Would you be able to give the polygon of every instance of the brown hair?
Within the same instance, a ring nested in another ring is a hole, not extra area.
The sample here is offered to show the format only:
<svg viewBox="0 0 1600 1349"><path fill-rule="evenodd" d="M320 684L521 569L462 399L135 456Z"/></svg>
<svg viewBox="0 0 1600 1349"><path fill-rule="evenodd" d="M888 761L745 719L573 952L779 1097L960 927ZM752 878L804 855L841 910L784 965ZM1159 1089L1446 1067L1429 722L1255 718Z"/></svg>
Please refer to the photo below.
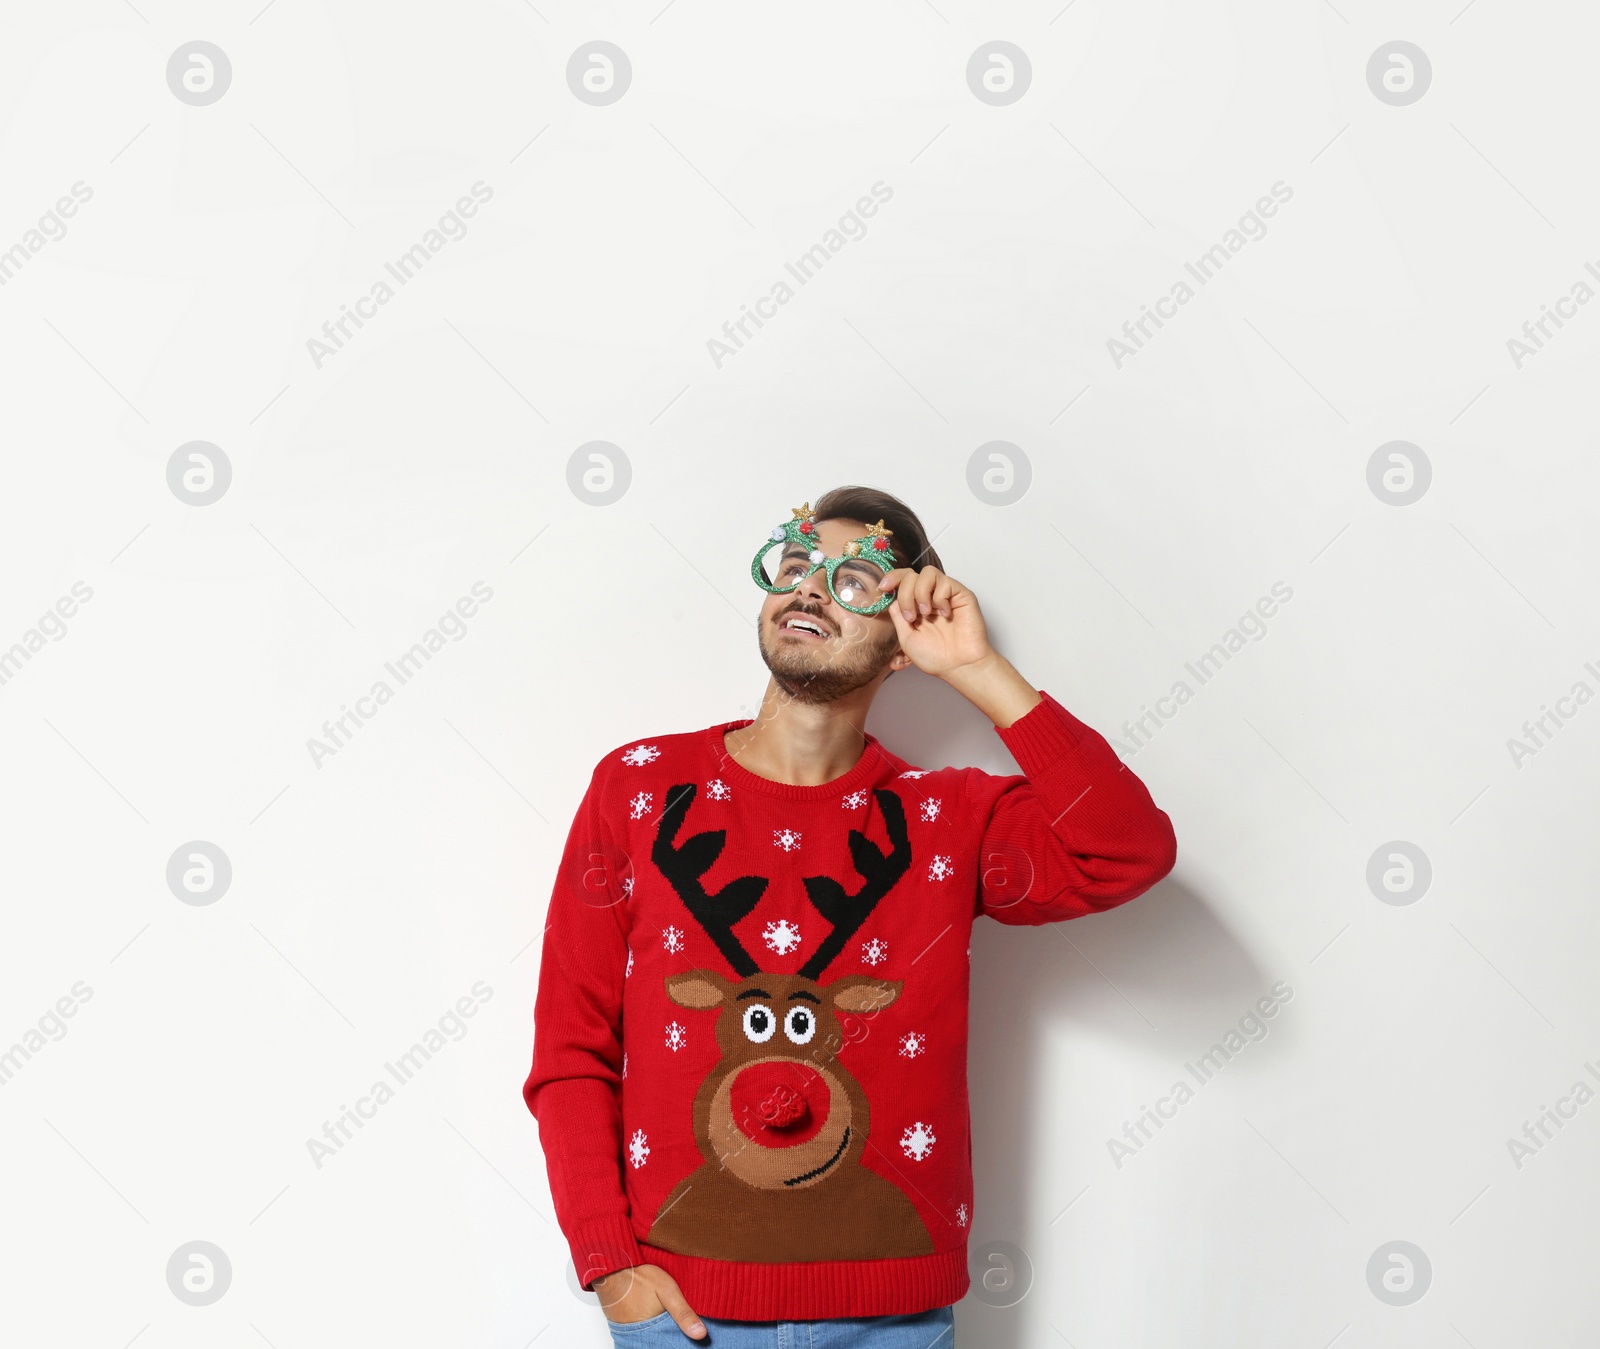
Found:
<svg viewBox="0 0 1600 1349"><path fill-rule="evenodd" d="M890 536L896 564L918 570L930 564L943 572L943 563L929 541L919 518L909 506L889 493L865 486L847 485L828 490L815 504L814 519L819 520L850 519L873 525L881 519Z"/></svg>

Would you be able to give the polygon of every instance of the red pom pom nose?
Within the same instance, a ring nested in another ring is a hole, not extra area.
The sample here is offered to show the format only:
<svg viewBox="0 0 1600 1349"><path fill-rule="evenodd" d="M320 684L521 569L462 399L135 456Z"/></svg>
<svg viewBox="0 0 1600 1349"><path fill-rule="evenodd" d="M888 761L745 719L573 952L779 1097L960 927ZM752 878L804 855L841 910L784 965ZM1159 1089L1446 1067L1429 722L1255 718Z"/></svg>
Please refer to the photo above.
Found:
<svg viewBox="0 0 1600 1349"><path fill-rule="evenodd" d="M781 1129L802 1119L810 1111L804 1098L787 1085L781 1084L773 1088L757 1108L756 1113L763 1123L769 1127Z"/></svg>
<svg viewBox="0 0 1600 1349"><path fill-rule="evenodd" d="M732 1113L737 1127L756 1144L769 1147L791 1147L814 1137L826 1121L829 1113L829 1095L826 1080L814 1069L801 1063L755 1063L740 1071L731 1090Z"/></svg>

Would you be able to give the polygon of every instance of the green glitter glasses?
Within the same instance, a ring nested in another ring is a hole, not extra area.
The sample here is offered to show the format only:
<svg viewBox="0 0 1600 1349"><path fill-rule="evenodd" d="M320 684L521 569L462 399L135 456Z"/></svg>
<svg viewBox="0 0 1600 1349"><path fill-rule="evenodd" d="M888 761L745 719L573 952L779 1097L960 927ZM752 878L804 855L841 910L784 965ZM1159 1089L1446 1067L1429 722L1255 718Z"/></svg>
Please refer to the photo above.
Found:
<svg viewBox="0 0 1600 1349"><path fill-rule="evenodd" d="M800 508L792 508L792 519L772 529L769 538L752 561L751 574L757 585L770 593L790 593L819 566L825 568L828 591L836 603L854 613L871 616L880 612L892 602L895 592L878 593L876 589L879 578L897 566L889 539L892 532L884 528L882 520L868 527L868 534L847 542L840 557L826 557L817 544L817 530L809 501ZM770 569L764 561L771 549L782 546L776 566ZM856 603L872 597L869 604Z"/></svg>

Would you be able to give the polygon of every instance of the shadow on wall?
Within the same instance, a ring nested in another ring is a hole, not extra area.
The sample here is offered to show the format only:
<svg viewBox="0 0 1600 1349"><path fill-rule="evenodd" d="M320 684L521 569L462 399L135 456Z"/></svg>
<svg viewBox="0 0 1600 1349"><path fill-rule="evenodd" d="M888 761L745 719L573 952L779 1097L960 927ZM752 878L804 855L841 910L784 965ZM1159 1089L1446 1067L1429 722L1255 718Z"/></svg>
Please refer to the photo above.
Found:
<svg viewBox="0 0 1600 1349"><path fill-rule="evenodd" d="M1276 976L1258 964L1200 895L1171 877L1111 912L1038 927L1008 927L982 917L973 924L969 1065L975 1207L972 1235L974 1290L980 1273L977 1251L989 1239L1029 1245L1025 1233L1042 1233L1088 1183L1101 1192L1117 1178L1113 1163L1098 1137L1116 1135L1138 1106L1184 1075L1183 1065L1248 1010ZM1059 1027L1081 1032L1148 1065L1136 1096L1119 1086L1109 1095L1081 1082L1045 1082L1052 1041L1059 1047ZM971 1292L961 1305L963 1318L982 1343L997 1345L1024 1332L1020 1306L990 1309ZM1037 1252L1031 1252L1033 1296L1054 1279ZM1045 1100L1067 1101L1069 1118L1052 1122ZM1061 1168L1063 1133L1074 1138L1071 1167ZM1282 1053L1284 1031L1275 1028L1272 1035ZM1160 1147L1157 1132L1145 1147Z"/></svg>
<svg viewBox="0 0 1600 1349"><path fill-rule="evenodd" d="M1104 914L1036 927L1006 925L980 917L973 927L968 1076L976 1205L970 1245L975 1253L987 1239L1020 1242L1025 1233L1044 1230L1085 1184L1106 1183L1115 1175L1107 1150L1085 1152L1075 1143L1073 1175L1055 1177L1063 1132L1075 1138L1117 1134L1141 1099L1107 1099L1060 1082L1047 1085L1041 1071L1055 1027L1074 1027L1153 1066L1146 1090L1153 1093L1179 1079L1184 1063L1237 1021L1282 973L1262 967L1202 896L1181 880L1185 844L1183 823L1174 816L1179 848L1178 870L1144 894ZM878 700L870 730L906 761L926 767L969 764L1003 776L1020 771L990 723L941 681L915 677ZM1015 1308L993 1314L970 1292L961 1315L976 1317L980 1341L998 1344L997 1335L1022 1333ZM1052 1126L1043 1109L1046 1095L1071 1102L1071 1118ZM1036 1260L1032 1275L1035 1292L1049 1274ZM1173 813L1152 786L1157 805ZM1046 1178L1070 1186L1062 1194ZM1045 680L1043 686L1073 711Z"/></svg>

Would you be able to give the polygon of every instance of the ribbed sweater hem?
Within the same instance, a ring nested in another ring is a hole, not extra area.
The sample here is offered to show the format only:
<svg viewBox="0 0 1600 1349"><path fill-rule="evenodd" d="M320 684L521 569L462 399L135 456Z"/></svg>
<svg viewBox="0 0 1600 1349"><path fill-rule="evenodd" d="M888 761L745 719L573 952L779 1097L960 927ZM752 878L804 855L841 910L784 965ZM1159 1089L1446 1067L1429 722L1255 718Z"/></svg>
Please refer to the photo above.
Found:
<svg viewBox="0 0 1600 1349"><path fill-rule="evenodd" d="M617 1214L578 1224L567 1238L581 1287L588 1291L592 1281L613 1272L648 1262L642 1253L627 1215Z"/></svg>
<svg viewBox="0 0 1600 1349"><path fill-rule="evenodd" d="M964 1297L970 1285L965 1247L924 1256L879 1259L765 1263L731 1261L683 1255L640 1242L643 1260L665 1269L677 1281L689 1306L702 1316L742 1320L803 1320L917 1313L952 1304Z"/></svg>
<svg viewBox="0 0 1600 1349"><path fill-rule="evenodd" d="M1040 690L1041 702L1008 727L995 727L996 732L1024 770L1048 770L1078 750L1086 726L1069 712L1046 691Z"/></svg>

